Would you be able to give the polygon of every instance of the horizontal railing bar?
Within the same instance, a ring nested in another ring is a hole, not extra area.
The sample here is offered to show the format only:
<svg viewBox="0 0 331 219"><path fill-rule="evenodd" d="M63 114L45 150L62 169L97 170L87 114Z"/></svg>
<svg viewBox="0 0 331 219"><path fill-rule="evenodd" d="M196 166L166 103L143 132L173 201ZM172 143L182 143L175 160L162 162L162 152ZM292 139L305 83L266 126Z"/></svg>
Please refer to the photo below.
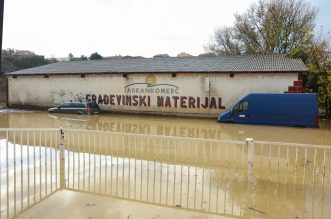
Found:
<svg viewBox="0 0 331 219"><path fill-rule="evenodd" d="M58 128L0 128L0 132L13 131L59 131L62 129Z"/></svg>
<svg viewBox="0 0 331 219"><path fill-rule="evenodd" d="M63 129L64 131L75 132L84 132L98 134L107 134L109 133L117 135L137 136L141 136L159 138L169 139L186 140L201 141L205 141L217 143L224 143L235 144L239 144L242 145L247 143L243 141L221 140L217 139L195 138L186 137L176 136L170 136L160 135L148 134L132 133L120 132L100 131L91 130L71 129Z"/></svg>
<svg viewBox="0 0 331 219"><path fill-rule="evenodd" d="M15 131L59 131L63 130L65 132L89 133L100 134L112 134L117 135L138 136L156 138L170 139L177 140L188 140L204 142L206 141L216 143L223 143L243 145L247 143L244 141L223 140L215 139L200 138L196 138L177 136L169 136L150 134L133 133L121 132L102 131L96 130L73 129L69 129L65 128L66 129L56 128L0 128L0 132ZM323 145L308 144L296 143L278 142L266 141L254 141L254 144L265 144L282 146L297 147L311 148L324 149L331 149L331 146Z"/></svg>
<svg viewBox="0 0 331 219"><path fill-rule="evenodd" d="M66 191L71 191L78 192L84 194L92 194L98 196L114 198L121 200L128 200L139 203L148 204L155 206L166 207L164 208L169 208L186 211L195 212L201 212L201 210L201 209L196 208L183 207L181 206L180 208L175 205L167 204L161 204L157 202L153 202L149 200L148 201L144 200L134 199L125 197L118 195L107 194L107 195L96 193L98 192L91 192L77 189L69 188L65 188ZM239 215L224 213L212 211L204 210L202 212L204 212L212 215L216 215L234 218L241 218L243 217Z"/></svg>
<svg viewBox="0 0 331 219"><path fill-rule="evenodd" d="M298 147L311 148L326 149L330 149L331 151L331 146L323 145L307 144L293 143L277 142L261 141L254 141L254 144L263 144L274 145L281 146Z"/></svg>

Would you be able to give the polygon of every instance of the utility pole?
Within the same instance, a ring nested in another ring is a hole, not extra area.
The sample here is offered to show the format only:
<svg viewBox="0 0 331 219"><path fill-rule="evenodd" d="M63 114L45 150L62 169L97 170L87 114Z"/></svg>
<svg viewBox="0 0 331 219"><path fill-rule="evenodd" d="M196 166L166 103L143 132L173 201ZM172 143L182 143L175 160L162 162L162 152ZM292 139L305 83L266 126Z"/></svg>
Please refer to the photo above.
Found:
<svg viewBox="0 0 331 219"><path fill-rule="evenodd" d="M0 25L0 32L1 30L0 35L0 74L2 74L2 47L3 31L3 23L4 7L4 0L0 0L0 20L1 18Z"/></svg>

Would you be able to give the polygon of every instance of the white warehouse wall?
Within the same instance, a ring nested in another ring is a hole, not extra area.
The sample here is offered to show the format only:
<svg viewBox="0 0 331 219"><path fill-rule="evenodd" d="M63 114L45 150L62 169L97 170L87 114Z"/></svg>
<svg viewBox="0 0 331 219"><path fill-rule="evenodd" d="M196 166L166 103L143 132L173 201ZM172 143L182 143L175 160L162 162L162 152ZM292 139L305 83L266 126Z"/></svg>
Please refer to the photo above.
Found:
<svg viewBox="0 0 331 219"><path fill-rule="evenodd" d="M84 99L96 100L99 104L102 110L108 111L141 113L168 114L194 116L201 117L208 116L208 101L210 101L210 114L215 117L221 112L229 108L245 95L249 93L283 93L288 91L288 87L293 85L293 82L298 80L298 73L236 73L231 78L229 73L177 73L175 77L170 73L142 74L130 74L125 77L121 74L87 74L82 78L80 74L60 75L51 75L47 78L42 75L18 75L16 79L9 75L8 82L9 91L8 94L8 102L10 106L23 107L31 106L40 107L49 107L57 105L65 101ZM209 78L210 84L210 95L211 99L208 99L209 92L205 90L205 78Z"/></svg>

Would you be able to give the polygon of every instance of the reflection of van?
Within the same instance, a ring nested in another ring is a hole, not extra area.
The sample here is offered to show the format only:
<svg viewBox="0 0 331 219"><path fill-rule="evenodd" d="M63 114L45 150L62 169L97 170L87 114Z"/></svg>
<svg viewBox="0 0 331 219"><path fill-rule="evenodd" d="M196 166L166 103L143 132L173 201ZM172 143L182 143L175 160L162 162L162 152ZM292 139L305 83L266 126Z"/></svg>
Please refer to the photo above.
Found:
<svg viewBox="0 0 331 219"><path fill-rule="evenodd" d="M319 118L318 115L318 106L316 94L249 94L241 99L233 108L226 112L218 116L218 121L222 122L248 124L269 125L290 126L313 127L318 127Z"/></svg>
<svg viewBox="0 0 331 219"><path fill-rule="evenodd" d="M99 116L95 116L89 117L81 115L69 114L48 114L49 117L53 119L58 120L61 124L61 126L73 128L86 129L96 129L93 127L96 127L98 122L99 122L100 118Z"/></svg>

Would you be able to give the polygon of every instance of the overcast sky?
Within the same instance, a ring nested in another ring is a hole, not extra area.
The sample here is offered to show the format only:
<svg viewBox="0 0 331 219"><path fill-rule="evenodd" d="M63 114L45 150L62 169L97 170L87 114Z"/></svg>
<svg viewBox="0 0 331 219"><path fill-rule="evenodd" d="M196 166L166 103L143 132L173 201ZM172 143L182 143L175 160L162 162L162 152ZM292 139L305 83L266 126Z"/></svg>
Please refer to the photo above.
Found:
<svg viewBox="0 0 331 219"><path fill-rule="evenodd" d="M233 13L241 13L250 5L258 0L5 0L3 44L3 48L10 48L28 50L47 57L67 57L70 52L77 56L84 55L88 56L92 53L98 51L102 56L123 55L140 55L146 57L151 57L156 54L165 53L174 56L181 52L186 52L196 56L204 52L203 46L208 42L215 28L224 25L232 26L234 19ZM320 8L317 20L317 26L324 26L326 30L331 30L330 14L331 10L331 0L311 0L312 5Z"/></svg>

